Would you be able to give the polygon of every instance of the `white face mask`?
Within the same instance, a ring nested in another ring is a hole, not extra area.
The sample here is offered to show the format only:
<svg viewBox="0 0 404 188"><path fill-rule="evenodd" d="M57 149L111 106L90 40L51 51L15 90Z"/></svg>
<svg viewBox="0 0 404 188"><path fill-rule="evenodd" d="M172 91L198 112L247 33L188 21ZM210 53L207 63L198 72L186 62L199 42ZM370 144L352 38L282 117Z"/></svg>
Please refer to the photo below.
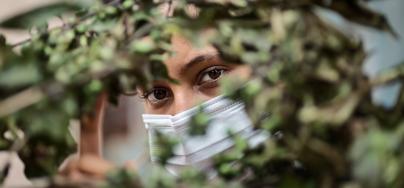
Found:
<svg viewBox="0 0 404 188"><path fill-rule="evenodd" d="M149 135L149 140L151 160L156 162L157 158L155 151L164 146L160 146L155 142L156 138L156 130L166 136L177 138L178 142L174 149L174 156L167 161L166 167L169 172L177 176L184 167L194 167L205 172L212 177L215 173L212 169L212 157L217 154L222 152L230 148L234 145L233 140L229 134L230 132L243 138L248 139L249 144L253 147L269 137L265 131L253 130L253 125L246 112L242 103L230 100L222 96L218 96L203 103L199 106L190 109L175 115L165 115L143 114L143 120L148 131ZM209 126L207 126L205 134L200 136L190 136L188 132L192 116L199 112L201 107L204 113L209 116Z"/></svg>

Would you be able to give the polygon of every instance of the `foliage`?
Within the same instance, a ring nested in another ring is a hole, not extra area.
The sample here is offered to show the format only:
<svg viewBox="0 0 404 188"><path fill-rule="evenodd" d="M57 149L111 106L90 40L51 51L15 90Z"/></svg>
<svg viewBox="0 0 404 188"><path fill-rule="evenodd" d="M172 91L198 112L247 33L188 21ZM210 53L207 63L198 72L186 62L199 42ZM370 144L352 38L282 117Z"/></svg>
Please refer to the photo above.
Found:
<svg viewBox="0 0 404 188"><path fill-rule="evenodd" d="M180 34L192 40L196 45L213 44L226 62L249 64L253 70L253 80L246 84L233 79L223 79L223 93L245 102L251 117L259 128L269 130L275 136L257 148L248 148L242 139L235 137L236 146L232 151L216 157L216 166L220 177L210 181L197 172L189 173L176 180L170 177L152 179L151 187L203 187L208 186L223 187L235 185L253 187L404 187L402 178L404 158L402 143L404 138L403 131L404 91L402 87L396 105L388 109L374 105L369 94L375 86L403 80L403 64L371 80L361 72L366 55L361 42L326 23L316 14L316 9L325 9L336 13L353 22L396 35L383 16L367 8L366 1L360 0L220 0L212 1L198 0L176 1L176 6L172 6L175 16L171 18L161 12L157 5L167 2L144 0L123 0L106 3L95 2L89 6L81 3L55 4L32 11L3 22L3 26L17 27L35 25L31 39L20 45L18 50L6 43L5 39L0 39L0 149L17 151L26 165L26 172L29 177L54 176L61 161L74 150L74 144L68 133L67 128L71 119L77 119L90 112L100 91L109 91L113 103L118 93L133 92L135 87L150 87L150 81L157 79L170 79L162 62L171 54L169 40L173 34ZM65 20L63 27L48 30L42 23L56 12L69 11L83 9ZM121 172L116 177L107 179L111 186L117 186L117 180L124 186L138 186L127 180L131 173ZM188 4L201 8L196 19L186 12ZM202 29L210 27L213 31L209 38L198 37ZM202 113L194 120L200 123L205 119ZM252 174L238 182L247 173ZM236 160L238 165L228 165Z"/></svg>

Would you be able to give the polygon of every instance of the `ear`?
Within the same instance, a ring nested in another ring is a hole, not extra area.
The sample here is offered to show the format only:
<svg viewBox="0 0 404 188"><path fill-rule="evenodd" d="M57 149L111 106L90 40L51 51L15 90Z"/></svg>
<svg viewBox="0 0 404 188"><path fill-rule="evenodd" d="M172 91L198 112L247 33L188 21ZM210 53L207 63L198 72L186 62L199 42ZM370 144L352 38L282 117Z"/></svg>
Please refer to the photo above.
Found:
<svg viewBox="0 0 404 188"><path fill-rule="evenodd" d="M90 113L82 114L80 121L80 133L79 148L79 152L80 156L89 154L95 156L102 157L102 132L105 110L107 103L107 94L103 91L97 98L94 110Z"/></svg>

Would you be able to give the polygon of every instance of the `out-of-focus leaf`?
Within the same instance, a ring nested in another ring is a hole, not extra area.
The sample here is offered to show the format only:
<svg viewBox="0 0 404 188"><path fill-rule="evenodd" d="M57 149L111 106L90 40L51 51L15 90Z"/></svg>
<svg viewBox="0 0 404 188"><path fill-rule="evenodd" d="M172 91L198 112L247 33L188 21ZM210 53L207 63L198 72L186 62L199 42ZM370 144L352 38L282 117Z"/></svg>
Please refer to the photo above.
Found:
<svg viewBox="0 0 404 188"><path fill-rule="evenodd" d="M324 1L318 1L321 6L329 8L337 12L347 19L356 22L360 24L389 32L395 37L399 37L397 34L388 22L385 16L370 9L363 3L359 1L342 0L336 1L333 0L328 3Z"/></svg>
<svg viewBox="0 0 404 188"><path fill-rule="evenodd" d="M174 148L177 144L178 142L177 138L174 138L170 136L165 135L157 131L156 134L156 138L155 142L157 142L158 149L154 148L155 155L157 158L159 163L165 165L170 158L173 157L174 153Z"/></svg>
<svg viewBox="0 0 404 188"><path fill-rule="evenodd" d="M340 100L323 107L318 107L310 105L303 107L299 113L299 117L302 122L307 123L327 123L334 124L338 125L344 123L351 115L360 101L360 96L356 93L354 93L344 99Z"/></svg>
<svg viewBox="0 0 404 188"><path fill-rule="evenodd" d="M79 3L75 3L64 1L66 2L61 2L50 4L27 11L7 19L0 22L0 26L7 28L24 29L45 24L50 18L61 15L68 12L77 11L84 7Z"/></svg>
<svg viewBox="0 0 404 188"><path fill-rule="evenodd" d="M402 62L393 67L383 71L376 76L376 77L371 80L371 84L375 86L379 85L386 84L402 79L404 79L404 61L402 61Z"/></svg>
<svg viewBox="0 0 404 188"><path fill-rule="evenodd" d="M0 48L3 48L6 44L6 39L1 33L0 35Z"/></svg>
<svg viewBox="0 0 404 188"><path fill-rule="evenodd" d="M118 188L131 187L141 187L141 183L135 172L132 171L128 169L122 168L123 169L118 169L108 173L106 178L107 180L107 187L114 187Z"/></svg>
<svg viewBox="0 0 404 188"><path fill-rule="evenodd" d="M144 39L142 40L133 42L133 44L131 46L133 51L143 53L147 53L155 49L156 47L153 40L148 39Z"/></svg>
<svg viewBox="0 0 404 188"><path fill-rule="evenodd" d="M175 177L174 177L170 174L168 174L165 168L161 166L155 166L155 167L151 169L154 175L147 178L146 185L146 187L155 188L165 187L169 188L173 188L177 186Z"/></svg>
<svg viewBox="0 0 404 188"><path fill-rule="evenodd" d="M43 109L43 106L48 103L45 101L40 104L24 109L24 117L29 118L29 122L20 122L19 125L26 135L26 139L30 146L28 147L24 147L18 152L20 157L25 164L25 174L29 177L40 177L50 175L56 173L59 167L54 164L60 164L75 149L75 144L68 130L69 121L68 114L64 111L63 107L59 108L56 104L53 104L53 109Z"/></svg>
<svg viewBox="0 0 404 188"><path fill-rule="evenodd" d="M350 159L354 162L353 171L355 177L364 182L365 185L369 187L380 187L380 186L393 183L398 177L399 169L395 168L399 165L398 162L399 158L394 154L400 147L400 140L402 135L394 133L399 133L403 130L400 126L395 132L384 131L374 127L371 127L370 131L358 138L353 145L350 151Z"/></svg>
<svg viewBox="0 0 404 188"><path fill-rule="evenodd" d="M18 87L23 86L28 84L37 83L41 78L42 77L36 66L32 64L18 64L18 65L7 67L7 69L0 70L0 86L5 87Z"/></svg>
<svg viewBox="0 0 404 188"><path fill-rule="evenodd" d="M195 169L189 168L188 168L182 172L181 175L181 181L186 185L202 185L200 186L206 185L207 178L206 174L203 173Z"/></svg>
<svg viewBox="0 0 404 188"><path fill-rule="evenodd" d="M200 111L191 118L190 128L189 130L189 134L193 136L204 135L206 132L207 128L209 124L209 115L203 112L203 108L200 108Z"/></svg>

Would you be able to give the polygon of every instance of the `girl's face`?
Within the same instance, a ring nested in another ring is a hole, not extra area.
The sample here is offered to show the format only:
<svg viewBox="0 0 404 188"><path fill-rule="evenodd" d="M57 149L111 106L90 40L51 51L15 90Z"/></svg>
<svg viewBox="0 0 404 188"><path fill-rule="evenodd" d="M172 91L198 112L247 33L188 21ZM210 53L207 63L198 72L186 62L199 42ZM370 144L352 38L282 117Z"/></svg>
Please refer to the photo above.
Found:
<svg viewBox="0 0 404 188"><path fill-rule="evenodd" d="M171 57L164 63L168 70L170 76L178 81L180 84L171 83L165 80L158 80L154 82L151 90L145 91L140 91L145 100L144 105L146 113L157 114L168 114L173 115L188 109L202 102L218 95L219 81L224 74L232 74L237 75L238 78L246 78L249 74L249 67L227 63L223 62L219 57L216 50L211 46L203 48L197 48L192 46L190 42L183 38L178 36L174 36L171 41L172 47L175 55Z"/></svg>

